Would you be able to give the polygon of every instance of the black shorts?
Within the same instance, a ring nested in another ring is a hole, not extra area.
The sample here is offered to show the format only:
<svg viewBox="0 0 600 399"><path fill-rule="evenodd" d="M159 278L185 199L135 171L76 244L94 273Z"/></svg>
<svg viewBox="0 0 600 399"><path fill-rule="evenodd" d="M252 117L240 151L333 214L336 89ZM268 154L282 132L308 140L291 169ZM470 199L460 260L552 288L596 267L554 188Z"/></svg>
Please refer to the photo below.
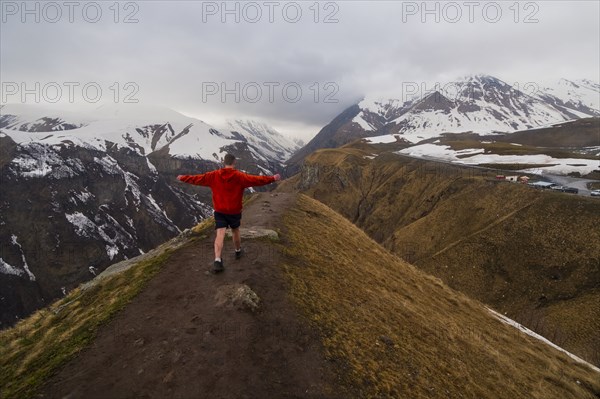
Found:
<svg viewBox="0 0 600 399"><path fill-rule="evenodd" d="M237 214L226 214L214 211L215 225L215 229L231 227L233 229L240 227L241 219L242 215L241 213Z"/></svg>

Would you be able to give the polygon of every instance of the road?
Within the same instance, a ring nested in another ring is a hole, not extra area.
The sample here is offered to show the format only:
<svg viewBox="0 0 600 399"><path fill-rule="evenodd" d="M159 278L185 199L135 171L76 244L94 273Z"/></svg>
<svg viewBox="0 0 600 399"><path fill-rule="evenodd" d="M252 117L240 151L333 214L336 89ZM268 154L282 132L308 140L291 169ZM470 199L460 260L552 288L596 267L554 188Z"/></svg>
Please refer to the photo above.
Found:
<svg viewBox="0 0 600 399"><path fill-rule="evenodd" d="M561 185L570 187L579 188L579 195L590 196L590 191L587 187L587 183L592 182L598 182L593 180L571 177L571 176L558 175L546 174L542 174L540 177L551 182Z"/></svg>

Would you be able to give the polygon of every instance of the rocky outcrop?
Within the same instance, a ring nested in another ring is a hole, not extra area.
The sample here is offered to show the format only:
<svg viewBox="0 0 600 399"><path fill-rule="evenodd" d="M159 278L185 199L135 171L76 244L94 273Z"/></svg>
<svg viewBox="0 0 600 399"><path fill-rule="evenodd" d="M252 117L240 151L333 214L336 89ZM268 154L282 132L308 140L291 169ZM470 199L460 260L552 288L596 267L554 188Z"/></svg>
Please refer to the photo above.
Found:
<svg viewBox="0 0 600 399"><path fill-rule="evenodd" d="M258 311L260 307L260 299L256 293L251 288L245 284L230 284L228 285L224 285L218 288L215 296L216 306L220 306L232 308L239 310L254 312Z"/></svg>

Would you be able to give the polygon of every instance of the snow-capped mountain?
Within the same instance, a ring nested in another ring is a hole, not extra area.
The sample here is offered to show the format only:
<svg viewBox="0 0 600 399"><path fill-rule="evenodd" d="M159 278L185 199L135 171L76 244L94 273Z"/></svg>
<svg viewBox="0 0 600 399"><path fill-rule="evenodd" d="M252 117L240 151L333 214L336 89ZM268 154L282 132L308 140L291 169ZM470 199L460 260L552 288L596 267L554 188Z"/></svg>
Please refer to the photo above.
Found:
<svg viewBox="0 0 600 399"><path fill-rule="evenodd" d="M583 114L582 117L591 115L600 116L600 84L591 81L586 79L572 80L568 80L563 78L552 84L546 86L534 94L537 97L558 107L577 111Z"/></svg>
<svg viewBox="0 0 600 399"><path fill-rule="evenodd" d="M545 126L579 118L600 115L599 110L574 106L575 96L570 102L563 100L559 106L556 101L549 101L549 96L544 97L541 93L531 96L496 78L486 75L470 75L458 80L442 85L436 90L407 102L394 110L399 116L388 122L383 116L378 119L379 124L386 122L386 132L401 134L406 140L414 143L443 133L476 132L482 134L488 134L498 132L510 132ZM370 121L374 113L381 114L381 107L374 101L362 101L359 105L361 112L352 120L363 129L374 131L381 129ZM394 100L388 100L388 105Z"/></svg>
<svg viewBox="0 0 600 399"><path fill-rule="evenodd" d="M124 106L103 106L91 115L81 115L73 114L68 118L42 116L41 111L21 113L22 106L3 105L0 111L0 127L5 129L5 133L18 143L38 141L42 144L53 145L68 142L78 145L105 151L107 144L131 149L143 156L159 150L167 151L170 156L181 158L189 158L220 161L219 153L226 147L235 144L246 143L255 157L265 162L272 161L282 162L298 147L291 141L265 124L249 121L233 121L228 128L235 131L219 130L201 120L189 117L166 108L128 105ZM52 132L41 137L37 132Z"/></svg>
<svg viewBox="0 0 600 399"><path fill-rule="evenodd" d="M88 114L69 113L58 110L20 105L4 105L0 109L0 247L0 327L8 326L37 308L63 295L65 291L92 277L111 264L147 251L211 214L210 190L179 183L175 177L180 174L195 174L218 168L224 154L230 150L238 157L240 169L256 174L275 173L283 169L281 162L297 146L265 125L234 132L217 129L199 119L191 118L166 108L133 106L104 106ZM244 126L255 126L249 121Z"/></svg>
<svg viewBox="0 0 600 399"><path fill-rule="evenodd" d="M264 159L275 159L281 162L285 161L300 147L297 143L290 139L284 136L276 130L265 123L251 120L235 119L226 120L226 126L219 130L230 132L236 138L246 142L255 151L255 155Z"/></svg>
<svg viewBox="0 0 600 399"><path fill-rule="evenodd" d="M0 128L29 132L50 132L68 130L78 128L84 126L92 120L90 117L85 115L36 105L16 104L0 105Z"/></svg>
<svg viewBox="0 0 600 399"><path fill-rule="evenodd" d="M408 109L412 102L410 101L403 101L395 99L378 99L364 98L358 105L361 111L358 115L354 117L352 121L358 124L363 129L366 131L370 131L377 130L399 117Z"/></svg>
<svg viewBox="0 0 600 399"><path fill-rule="evenodd" d="M446 133L476 132L481 134L508 133L547 126L580 118L600 116L600 84L587 80L570 81L563 79L554 86L532 91L520 89L492 76L481 74L473 74L448 82L438 84L433 90L406 98L400 92L398 96L404 100L386 98L382 99L367 95L358 103L349 107L329 123L304 147L295 153L288 163L292 169L300 164L305 156L319 148L336 147L358 138L395 134L411 144Z"/></svg>

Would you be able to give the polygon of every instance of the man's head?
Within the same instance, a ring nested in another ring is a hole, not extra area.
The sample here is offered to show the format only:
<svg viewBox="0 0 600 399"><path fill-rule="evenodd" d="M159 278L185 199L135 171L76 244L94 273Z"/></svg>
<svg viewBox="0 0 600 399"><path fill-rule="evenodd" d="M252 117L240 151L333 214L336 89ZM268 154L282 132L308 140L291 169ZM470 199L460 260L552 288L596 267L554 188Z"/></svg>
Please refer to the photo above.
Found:
<svg viewBox="0 0 600 399"><path fill-rule="evenodd" d="M227 166L233 167L236 159L235 156L229 153L227 153L224 158L224 165Z"/></svg>

